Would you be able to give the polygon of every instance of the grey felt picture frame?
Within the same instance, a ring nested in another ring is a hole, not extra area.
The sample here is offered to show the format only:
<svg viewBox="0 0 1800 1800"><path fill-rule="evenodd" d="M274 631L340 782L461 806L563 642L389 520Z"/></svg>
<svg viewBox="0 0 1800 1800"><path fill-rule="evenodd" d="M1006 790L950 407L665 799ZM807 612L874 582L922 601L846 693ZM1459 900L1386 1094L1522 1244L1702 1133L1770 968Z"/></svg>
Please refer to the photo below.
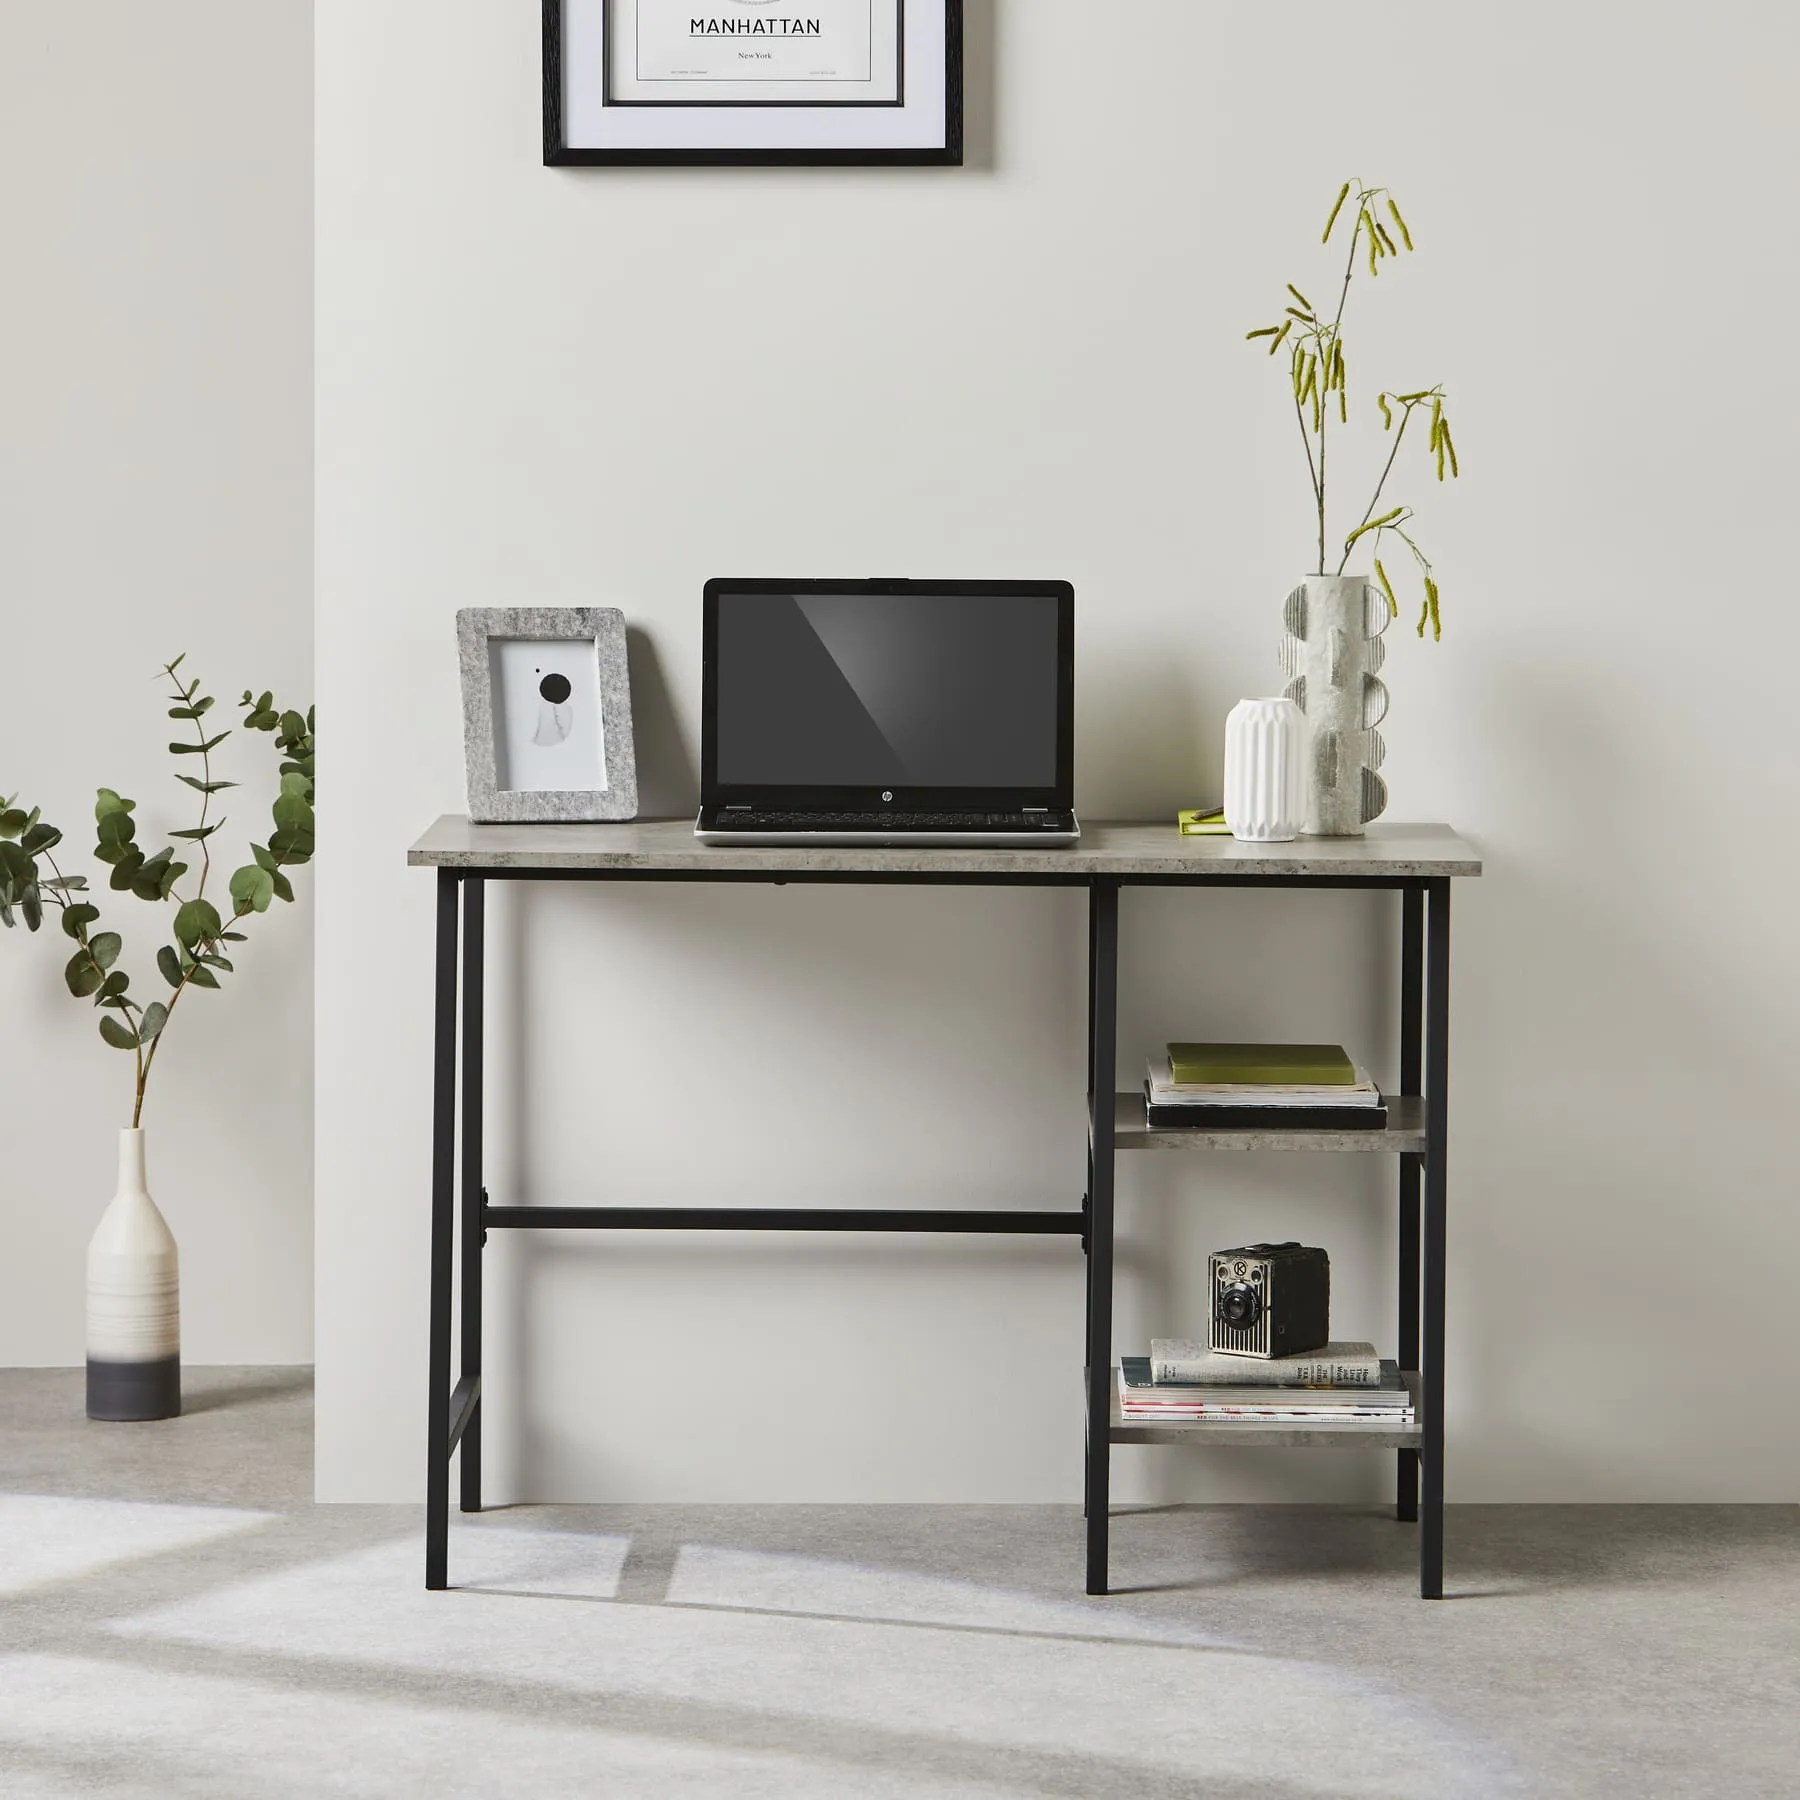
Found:
<svg viewBox="0 0 1800 1800"><path fill-rule="evenodd" d="M456 614L462 692L469 818L480 823L621 821L635 818L638 807L625 620L618 608L464 608ZM497 703L493 688L493 643L501 641L592 642L596 660L601 715L599 725L606 775L604 788L564 789L517 789L501 786L496 738Z"/></svg>

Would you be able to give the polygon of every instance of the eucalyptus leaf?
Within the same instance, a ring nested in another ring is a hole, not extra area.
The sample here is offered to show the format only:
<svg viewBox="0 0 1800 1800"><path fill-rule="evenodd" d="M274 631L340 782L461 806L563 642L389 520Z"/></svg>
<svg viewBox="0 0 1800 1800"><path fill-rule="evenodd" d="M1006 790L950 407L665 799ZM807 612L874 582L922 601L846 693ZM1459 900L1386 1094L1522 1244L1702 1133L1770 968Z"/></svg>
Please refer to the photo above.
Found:
<svg viewBox="0 0 1800 1800"><path fill-rule="evenodd" d="M274 872L271 877L275 895L285 902L293 902L295 897L293 888L286 876L279 872Z"/></svg>
<svg viewBox="0 0 1800 1800"><path fill-rule="evenodd" d="M219 831L227 821L222 817L218 822L203 827L171 831L170 835L173 839L196 842L202 842Z"/></svg>
<svg viewBox="0 0 1800 1800"><path fill-rule="evenodd" d="M215 939L222 928L222 920L211 903L203 899L194 899L183 904L177 911L174 928L177 939L191 950L194 945Z"/></svg>
<svg viewBox="0 0 1800 1800"><path fill-rule="evenodd" d="M140 1041L147 1044L155 1040L160 1034L168 1019L168 1009L162 1002L152 1002L144 1008L139 1027Z"/></svg>
<svg viewBox="0 0 1800 1800"><path fill-rule="evenodd" d="M100 1034L110 1046L124 1050L135 1050L140 1042L138 1034L112 1017L102 1017L99 1023Z"/></svg>
<svg viewBox="0 0 1800 1800"><path fill-rule="evenodd" d="M85 998L99 989L105 976L84 949L71 958L64 970L64 980L71 994L78 998Z"/></svg>
<svg viewBox="0 0 1800 1800"><path fill-rule="evenodd" d="M20 914L28 930L34 932L40 929L43 920L42 905L38 890L35 885L22 894L19 901Z"/></svg>
<svg viewBox="0 0 1800 1800"><path fill-rule="evenodd" d="M128 812L113 809L99 819L97 829L98 842L103 845L113 846L131 842L135 836L135 822Z"/></svg>
<svg viewBox="0 0 1800 1800"><path fill-rule="evenodd" d="M217 990L219 986L217 979L206 967L197 964L188 971L187 979L190 985L203 988Z"/></svg>
<svg viewBox="0 0 1800 1800"><path fill-rule="evenodd" d="M267 911L275 893L274 875L255 863L238 868L230 878L229 890L240 914L248 909L259 913Z"/></svg>
<svg viewBox="0 0 1800 1800"><path fill-rule="evenodd" d="M105 1003L111 1001L124 994L129 987L129 976L125 971L114 969L106 975L99 991L100 1002Z"/></svg>
<svg viewBox="0 0 1800 1800"><path fill-rule="evenodd" d="M122 948L122 939L118 933L104 932L94 936L88 946L89 955L102 971L109 970L117 960Z"/></svg>
<svg viewBox="0 0 1800 1800"><path fill-rule="evenodd" d="M100 917L99 909L87 904L77 904L66 907L62 915L62 929L67 936L78 941L82 939L85 928Z"/></svg>
<svg viewBox="0 0 1800 1800"><path fill-rule="evenodd" d="M22 809L10 808L0 813L0 839L15 839L20 837L27 827L29 817Z"/></svg>
<svg viewBox="0 0 1800 1800"><path fill-rule="evenodd" d="M171 988L179 989L182 984L183 978L182 964L173 946L165 945L158 949L156 958L159 969Z"/></svg>
<svg viewBox="0 0 1800 1800"><path fill-rule="evenodd" d="M136 803L109 789L103 788L98 790L95 811L96 821L101 820L111 813L134 811Z"/></svg>
<svg viewBox="0 0 1800 1800"><path fill-rule="evenodd" d="M62 839L63 834L57 828L41 823L33 823L24 830L21 847L29 854L35 856L55 847Z"/></svg>
<svg viewBox="0 0 1800 1800"><path fill-rule="evenodd" d="M115 864L109 882L111 888L118 891L126 891L130 889L145 859L140 852L133 848L124 851Z"/></svg>
<svg viewBox="0 0 1800 1800"><path fill-rule="evenodd" d="M204 781L198 778L176 772L175 778L205 795L235 787L237 783L229 781Z"/></svg>

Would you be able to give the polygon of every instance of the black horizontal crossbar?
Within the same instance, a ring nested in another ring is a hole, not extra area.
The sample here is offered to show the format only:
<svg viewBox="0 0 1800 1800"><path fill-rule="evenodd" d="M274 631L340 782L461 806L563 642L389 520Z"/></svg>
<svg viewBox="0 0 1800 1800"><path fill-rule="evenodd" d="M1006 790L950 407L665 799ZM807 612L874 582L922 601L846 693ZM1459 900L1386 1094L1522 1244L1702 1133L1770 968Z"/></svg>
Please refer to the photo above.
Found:
<svg viewBox="0 0 1800 1800"><path fill-rule="evenodd" d="M1082 1211L1012 1211L779 1208L692 1208L517 1206L484 1207L483 1224L488 1228L575 1229L645 1229L754 1231L927 1232L1080 1235L1086 1222Z"/></svg>
<svg viewBox="0 0 1800 1800"><path fill-rule="evenodd" d="M481 1378L477 1375L469 1375L459 1380L450 1397L448 1450L454 1452L475 1412L481 1398Z"/></svg>

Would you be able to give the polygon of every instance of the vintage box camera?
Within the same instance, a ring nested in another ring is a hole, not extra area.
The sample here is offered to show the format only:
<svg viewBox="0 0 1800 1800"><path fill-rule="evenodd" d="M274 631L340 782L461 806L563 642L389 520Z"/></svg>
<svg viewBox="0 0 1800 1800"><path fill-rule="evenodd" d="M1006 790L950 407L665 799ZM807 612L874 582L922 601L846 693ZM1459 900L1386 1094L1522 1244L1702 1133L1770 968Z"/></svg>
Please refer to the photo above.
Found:
<svg viewBox="0 0 1800 1800"><path fill-rule="evenodd" d="M1292 1242L1261 1243L1215 1253L1210 1257L1213 1295L1208 1342L1215 1352L1264 1358L1298 1354L1321 1347L1329 1341L1329 1259L1326 1251Z"/></svg>

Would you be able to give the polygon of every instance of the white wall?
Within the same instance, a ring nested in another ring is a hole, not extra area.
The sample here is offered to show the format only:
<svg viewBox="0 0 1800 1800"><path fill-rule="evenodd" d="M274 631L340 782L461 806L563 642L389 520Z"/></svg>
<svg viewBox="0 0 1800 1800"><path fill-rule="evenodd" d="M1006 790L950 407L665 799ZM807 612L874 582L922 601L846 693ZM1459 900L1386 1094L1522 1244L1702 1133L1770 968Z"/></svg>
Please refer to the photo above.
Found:
<svg viewBox="0 0 1800 1800"><path fill-rule="evenodd" d="M94 790L104 783L138 799L144 837L191 824L191 793L174 782L158 665L183 649L226 719L244 686L271 687L303 704L311 685L311 12L305 1L87 0L79 6L0 0L0 791L36 800L67 833L68 867L98 872L107 922L122 931L135 993L161 994L152 909L104 890L105 868L89 864ZM183 1002L154 1071L146 1114L152 1187L182 1246L184 1354L190 1362L297 1362L311 1357L311 950L308 900L243 952L231 989ZM38 939L0 932L0 1219L0 1364L71 1364L83 1359L83 1253L115 1176L115 1128L130 1120L131 1058L101 1044L92 1010L69 999L60 977L69 946L52 921ZM222 746L218 774L243 780L220 838L227 873L268 820L269 739Z"/></svg>
<svg viewBox="0 0 1800 1800"><path fill-rule="evenodd" d="M451 614L462 604L617 603L631 618L646 811L693 804L701 581L714 573L1062 574L1079 589L1078 803L1088 816L1161 817L1216 790L1223 712L1272 683L1278 599L1307 557L1303 481L1275 373L1241 341L1293 280L1326 281L1314 233L1345 174L1394 185L1421 249L1353 303L1358 379L1451 385L1466 478L1453 492L1407 474L1445 582L1445 642L1394 638L1389 773L1397 817L1452 819L1489 860L1456 900L1449 1487L1458 1499L1779 1499L1800 1486L1783 1354L1800 1247L1788 1124L1795 1096L1794 740L1784 706L1795 373L1757 319L1795 285L1793 14L1761 3L1452 7L970 1L971 166L959 172L542 170L535 19L481 0L322 0L318 34L320 676L344 785L328 810L320 898L318 1493L333 1500L413 1497L423 1481L431 878L402 865L410 838L463 799ZM1081 1182L1079 907L1059 895L559 888L496 899L492 1187L498 1200L1074 1203ZM1080 1267L1070 1244L576 1239L500 1243L492 1254L490 1423L497 1498L1073 1499L1079 1477ZM1392 916L1376 898L1152 893L1126 900L1120 1072L1173 1034L1342 1036L1391 1076ZM1372 1163L1272 1157L1125 1164L1119 1343L1196 1324L1200 1255L1247 1232L1319 1238L1334 1251L1339 1332L1391 1339L1391 1198ZM1376 1495L1388 1458L1120 1454L1120 1490L1140 1495ZM716 1369L704 1398L656 1389L699 1345ZM1697 1307L1712 1257L1727 1270L1717 1312Z"/></svg>

